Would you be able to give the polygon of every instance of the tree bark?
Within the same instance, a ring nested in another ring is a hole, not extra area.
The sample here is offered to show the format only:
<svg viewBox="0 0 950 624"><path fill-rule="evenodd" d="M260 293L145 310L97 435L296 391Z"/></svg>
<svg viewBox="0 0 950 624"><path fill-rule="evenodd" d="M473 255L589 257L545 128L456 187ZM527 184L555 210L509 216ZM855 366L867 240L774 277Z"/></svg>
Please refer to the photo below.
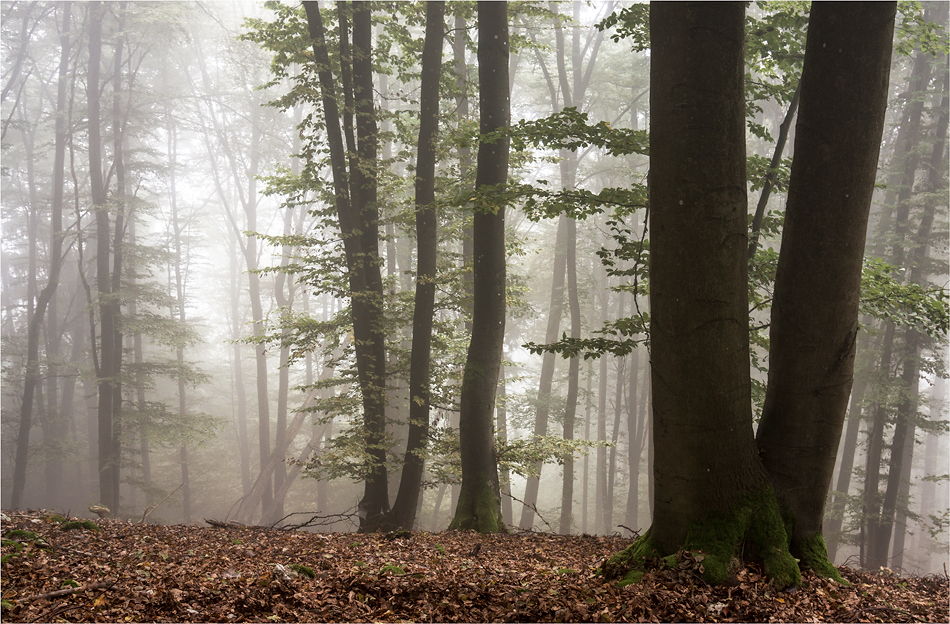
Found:
<svg viewBox="0 0 950 624"><path fill-rule="evenodd" d="M65 176L65 151L67 131L65 121L67 74L70 52L70 37L71 3L63 4L63 30L61 34L61 50L57 89L57 114L56 121L53 175L53 193L51 211L51 236L49 249L50 265L47 284L40 293L28 324L28 352L17 442L11 502L11 508L16 509L22 504L26 481L26 475L29 452L29 437L32 424L33 399L38 379L40 329L48 306L59 284L62 255L62 214Z"/></svg>
<svg viewBox="0 0 950 624"><path fill-rule="evenodd" d="M506 532L501 516L499 483L494 444L493 411L504 342L506 299L505 201L503 194L508 175L509 138L502 132L489 140L487 136L509 127L510 109L508 83L508 64L509 50L507 2L480 1L477 6L480 103L480 140L477 161L476 191L483 194L475 209L473 230L474 256L474 302L472 335L463 376L460 415L462 485L451 529L470 529L485 533Z"/></svg>
<svg viewBox="0 0 950 624"><path fill-rule="evenodd" d="M775 284L771 316L768 388L756 442L778 497L791 521L791 551L806 568L840 579L828 560L821 532L826 497L831 480L853 380L860 289L867 225L883 130L896 3L853 4L819 3L813 6L809 21L801 89L801 100L782 243Z"/></svg>
<svg viewBox="0 0 950 624"><path fill-rule="evenodd" d="M723 582L742 542L743 555L761 558L765 571L777 586L797 585L801 575L787 548L787 538L769 478L757 455L752 431L749 344L744 72L744 5L740 3L652 3L650 7L651 47L650 205L651 209L650 322L655 458L654 522L648 532L629 549L613 557L603 570L608 577L625 572L632 563L657 551L662 557L682 549L703 550L706 581Z"/></svg>
<svg viewBox="0 0 950 624"><path fill-rule="evenodd" d="M405 457L397 496L392 509L392 516L396 527L410 531L416 522L416 512L422 491L422 482L430 420L430 375L431 345L437 272L438 230L438 218L435 205L435 170L438 135L439 89L441 73L445 2L427 2L426 7L425 43L423 48L420 105L420 126L418 138L415 189L417 252L417 265L410 361L409 400L409 427Z"/></svg>

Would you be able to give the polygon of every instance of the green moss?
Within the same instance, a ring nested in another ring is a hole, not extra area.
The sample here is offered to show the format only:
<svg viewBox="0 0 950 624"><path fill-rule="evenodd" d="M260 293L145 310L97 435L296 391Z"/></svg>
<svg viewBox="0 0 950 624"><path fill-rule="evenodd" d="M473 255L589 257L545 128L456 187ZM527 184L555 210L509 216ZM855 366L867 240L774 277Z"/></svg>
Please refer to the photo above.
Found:
<svg viewBox="0 0 950 624"><path fill-rule="evenodd" d="M21 529L13 529L5 534L5 538L9 540L14 540L18 538L22 540L37 541L43 541L43 537L40 535L32 531Z"/></svg>
<svg viewBox="0 0 950 624"><path fill-rule="evenodd" d="M640 582L645 574L643 570L634 569L629 571L625 577L618 583L618 587L624 587L631 584L635 584Z"/></svg>
<svg viewBox="0 0 950 624"><path fill-rule="evenodd" d="M625 549L616 553L603 562L599 571L607 580L626 578L631 571L637 570L642 571L647 567L647 560L656 558L656 547L651 536L651 530L647 530L644 534Z"/></svg>
<svg viewBox="0 0 950 624"><path fill-rule="evenodd" d="M489 481L487 475L478 475L463 482L455 515L448 530L472 530L483 534L492 533L507 532L500 513L500 506Z"/></svg>
<svg viewBox="0 0 950 624"><path fill-rule="evenodd" d="M54 513L50 515L45 518L48 522L55 523L61 523L66 522L66 518L59 514Z"/></svg>
<svg viewBox="0 0 950 624"><path fill-rule="evenodd" d="M724 512L711 512L701 520L689 524L683 550L682 558L692 558L706 583L717 584L726 581L734 571L738 558L761 562L773 583L780 587L797 586L801 580L799 565L789 551L789 540L784 521L770 486L735 503L731 510ZM622 579L623 585L639 581L646 569L659 566L676 567L682 563L676 553L658 552L649 530L626 549L613 555L601 565L601 573L608 579Z"/></svg>
<svg viewBox="0 0 950 624"><path fill-rule="evenodd" d="M64 530L68 530L85 529L95 531L100 531L100 527L90 520L83 520L81 521L71 521L63 523L60 527Z"/></svg>
<svg viewBox="0 0 950 624"><path fill-rule="evenodd" d="M294 563L296 564L291 564L287 567L290 569L301 575L309 577L310 579L314 579L315 575L314 570L304 565Z"/></svg>
<svg viewBox="0 0 950 624"><path fill-rule="evenodd" d="M811 570L822 577L831 579L841 584L850 586L849 582L842 577L827 555L827 548L822 535L818 533L809 538L802 540L793 540L792 547L792 552L797 554L802 568Z"/></svg>

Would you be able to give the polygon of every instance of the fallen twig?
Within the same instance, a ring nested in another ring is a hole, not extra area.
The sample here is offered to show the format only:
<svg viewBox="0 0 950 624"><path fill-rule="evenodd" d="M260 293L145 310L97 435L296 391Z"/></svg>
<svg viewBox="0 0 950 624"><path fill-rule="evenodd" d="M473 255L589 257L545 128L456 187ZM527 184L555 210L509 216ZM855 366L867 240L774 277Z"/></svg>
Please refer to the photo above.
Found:
<svg viewBox="0 0 950 624"><path fill-rule="evenodd" d="M639 538L640 534L638 530L632 529L626 525L620 524L619 523L618 527L625 529L632 533L634 538Z"/></svg>
<svg viewBox="0 0 950 624"><path fill-rule="evenodd" d="M90 591L104 589L109 590L117 581L112 580L84 586L71 588L66 588L43 594L22 598L19 602L29 602L46 599L58 598L85 591Z"/></svg>
<svg viewBox="0 0 950 624"><path fill-rule="evenodd" d="M159 507L163 503L173 494L185 484L182 483L172 491L158 503L154 505L148 506L145 511L142 518L138 523L142 524L150 513Z"/></svg>
<svg viewBox="0 0 950 624"><path fill-rule="evenodd" d="M517 502L519 502L528 507L530 507L546 526L547 526L551 533L556 533L551 524L547 522L541 513L540 513L535 505L526 503L526 502L521 500L509 493L505 494Z"/></svg>
<svg viewBox="0 0 950 624"><path fill-rule="evenodd" d="M232 521L224 521L212 519L204 519L205 522L210 525L219 528L227 528L244 529L249 527L240 523Z"/></svg>
<svg viewBox="0 0 950 624"><path fill-rule="evenodd" d="M887 611L889 612L903 614L917 622L922 622L926 621L903 609L888 607L865 607L850 611L841 617L840 621L850 621L858 617L860 614L865 613L879 611Z"/></svg>

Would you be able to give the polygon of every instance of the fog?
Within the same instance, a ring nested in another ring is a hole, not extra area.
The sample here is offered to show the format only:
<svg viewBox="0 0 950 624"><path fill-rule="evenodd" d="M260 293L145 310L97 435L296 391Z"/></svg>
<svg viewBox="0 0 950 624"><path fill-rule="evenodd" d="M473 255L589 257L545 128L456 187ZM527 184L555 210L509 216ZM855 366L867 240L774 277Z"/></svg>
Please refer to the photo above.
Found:
<svg viewBox="0 0 950 624"><path fill-rule="evenodd" d="M86 518L111 495L110 515L135 521L200 524L209 519L346 531L358 529L365 460L346 267L333 196L322 111L301 85L317 83L307 40L286 14L300 7L243 2L3 2L2 7L2 429L2 507L50 509ZM595 144L559 151L527 142L511 153L511 184L597 193L630 192L615 203L576 201L576 320L558 254L559 215L543 213L524 196L512 198L507 217L508 299L503 391L497 404L505 521L514 528L559 532L564 454L575 458L570 533L642 533L651 522L649 354L642 332L617 330L618 319L642 320L647 312L645 211L629 198L646 186L650 158L642 153L615 155ZM863 303L853 397L826 509L825 537L836 564L864 561L867 482L876 478L882 493L891 476L890 446L903 400L911 401L911 442L904 449L890 567L913 574L940 573L948 562L950 492L946 369L947 205L946 144L947 68L902 31L895 42L887 122L866 254L890 262L902 286L918 279L920 302L903 291L867 290ZM436 183L440 240L430 384L432 426L416 529L446 530L458 495L458 393L470 326L470 213L457 199L470 191L478 109L474 11L457 21L448 3ZM416 3L395 3L374 13L374 102L379 122L379 253L385 292L389 498L398 490L408 427L408 382L416 251L413 198L424 12ZM593 26L626 4L596 2L512 13L511 122L542 120L570 105L610 129L649 130L649 50ZM762 50L748 59L750 223L797 82L801 51L751 30ZM754 411L760 412L767 370L769 304L795 132L791 123L781 170L773 181L759 238L757 294L753 295ZM628 354L581 352L573 447L562 445L570 360L526 347L570 337L574 321L581 337L633 348ZM24 395L31 368L29 336L42 291L57 284L36 324L35 385L24 438ZM115 314L115 374L108 374L103 318ZM101 29L99 76L89 72L95 22ZM55 211L61 212L61 269L54 273ZM102 432L104 382L114 404L110 431ZM934 148L942 166L937 185L924 184ZM928 6L920 22L937 22L945 38L946 13ZM867 465L869 441L883 446L881 466ZM750 7L751 27L768 23L771 14ZM455 37L468 36L464 60L453 57ZM104 203L98 200L93 161L97 151ZM920 228L929 205L937 205L929 232ZM18 461L25 467L21 493L14 493ZM544 458L534 496L530 474ZM111 231L96 231L106 213ZM109 439L117 455L102 454Z"/></svg>

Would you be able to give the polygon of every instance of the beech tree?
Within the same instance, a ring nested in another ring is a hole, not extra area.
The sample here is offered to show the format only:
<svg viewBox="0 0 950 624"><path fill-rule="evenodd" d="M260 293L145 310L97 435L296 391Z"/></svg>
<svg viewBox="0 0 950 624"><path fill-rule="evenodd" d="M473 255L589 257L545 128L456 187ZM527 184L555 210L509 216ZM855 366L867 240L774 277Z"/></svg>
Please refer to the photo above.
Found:
<svg viewBox="0 0 950 624"><path fill-rule="evenodd" d="M425 40L422 58L422 86L415 187L416 225L418 253L412 334L409 387L409 428L405 458L397 496L392 509L392 524L406 530L413 529L419 501L421 497L424 462L430 422L430 360L437 271L438 223L435 203L435 177L439 106L439 88L441 73L445 2L427 2Z"/></svg>
<svg viewBox="0 0 950 624"><path fill-rule="evenodd" d="M480 140L478 149L473 231L473 286L474 294L472 332L465 368L460 399L460 440L462 483L455 513L449 529L469 529L487 534L506 530L502 518L494 432L494 408L505 335L506 292L505 205L500 193L507 183L509 141L504 131L509 125L508 57L509 45L507 2L481 1L477 4L480 125Z"/></svg>
<svg viewBox="0 0 950 624"><path fill-rule="evenodd" d="M796 155L788 213L793 238L783 240L782 256L788 255L776 298L796 291L804 304L824 309L805 316L822 335L820 343L807 328L789 325L790 306L778 313L779 326L773 326L778 358L789 357L796 365L770 370L770 393L787 386L811 395L835 388L830 397L800 408L794 399L792 413L770 412L763 420L758 448L753 437L750 394L743 66L744 12L742 4L651 3L651 44L651 235L650 287L655 496L653 525L642 538L603 566L608 577L623 574L654 552L668 556L681 548L704 551L704 576L711 581L725 581L731 560L742 543L743 557L759 559L778 586L797 585L800 565L836 577L820 538L820 522L851 382L860 272L867 216L883 122L895 4L814 4L806 44ZM788 272L797 270L837 283L802 292ZM842 174L834 166L844 167L854 179L842 188ZM835 230L826 243L815 231ZM796 359L814 350L816 360ZM823 333L833 323L836 331Z"/></svg>
<svg viewBox="0 0 950 624"><path fill-rule="evenodd" d="M362 401L366 441L365 480L364 496L360 503L362 527L369 527L389 510L385 448L383 444L385 429L386 352L382 302L383 292L378 257L378 215L375 178L377 130L373 100L371 45L371 8L365 3L353 3L353 34L352 67L347 63L349 54L346 12L341 3L340 24L342 89L346 104L352 103L356 114L355 138L352 116L345 105L342 117L337 100L337 85L331 69L322 17L317 2L304 2L315 60L317 65L339 224L342 233L350 288L354 341Z"/></svg>
<svg viewBox="0 0 950 624"><path fill-rule="evenodd" d="M861 3L845 7L815 2L811 12L801 88L801 100L785 220L772 305L768 385L762 417L756 436L757 446L791 526L791 550L804 566L837 576L827 559L821 531L825 501L831 480L853 380L865 238L884 124L896 3Z"/></svg>

